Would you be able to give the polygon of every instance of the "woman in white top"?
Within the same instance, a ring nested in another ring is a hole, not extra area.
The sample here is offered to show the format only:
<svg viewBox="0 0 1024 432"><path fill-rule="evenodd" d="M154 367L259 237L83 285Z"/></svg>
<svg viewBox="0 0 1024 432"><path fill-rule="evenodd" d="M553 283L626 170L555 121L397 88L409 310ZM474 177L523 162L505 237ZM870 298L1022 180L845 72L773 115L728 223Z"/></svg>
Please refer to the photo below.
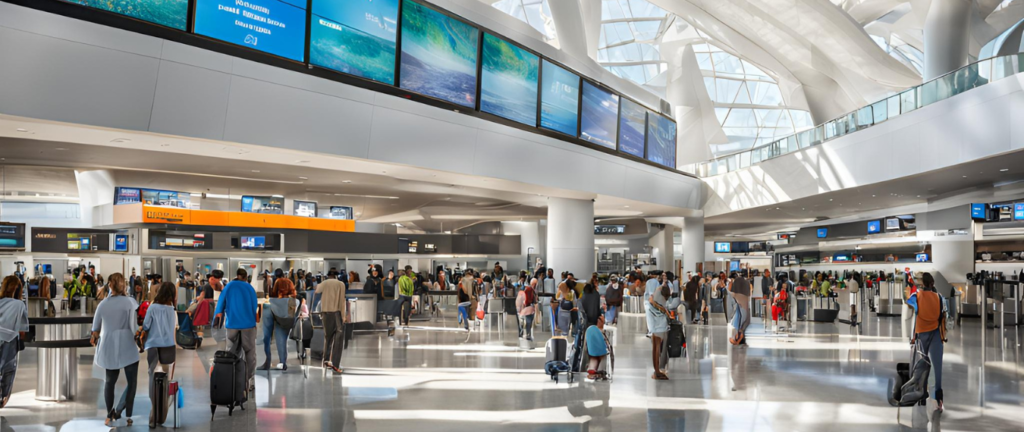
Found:
<svg viewBox="0 0 1024 432"><path fill-rule="evenodd" d="M98 305L93 321L91 343L96 347L95 364L106 370L104 396L107 412L105 425L110 426L112 422L120 418L123 411L128 418L127 425L131 426L139 363L139 352L134 340L137 323L136 311L139 307L135 300L127 296L125 279L119 272L110 276L109 287L112 294ZM114 407L114 390L121 369L125 370L127 386L117 407Z"/></svg>

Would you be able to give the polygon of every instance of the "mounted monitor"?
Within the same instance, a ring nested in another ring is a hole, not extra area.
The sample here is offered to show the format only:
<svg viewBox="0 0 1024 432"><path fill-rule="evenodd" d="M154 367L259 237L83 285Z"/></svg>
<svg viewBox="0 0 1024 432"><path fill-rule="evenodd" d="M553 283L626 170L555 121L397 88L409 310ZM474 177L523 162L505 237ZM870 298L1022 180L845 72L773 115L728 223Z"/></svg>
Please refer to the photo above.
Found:
<svg viewBox="0 0 1024 432"><path fill-rule="evenodd" d="M401 35L400 88L436 99L470 108L476 107L477 61L479 38L479 30L474 26L413 0L404 0L402 8Z"/></svg>
<svg viewBox="0 0 1024 432"><path fill-rule="evenodd" d="M264 52L298 62L305 61L306 10L307 0L195 0L194 33L232 44Z"/></svg>
<svg viewBox="0 0 1024 432"><path fill-rule="evenodd" d="M595 225L594 230L594 235L625 234L626 225Z"/></svg>
<svg viewBox="0 0 1024 432"><path fill-rule="evenodd" d="M818 228L816 231L817 234L817 238L822 239L827 238L828 234L828 228Z"/></svg>
<svg viewBox="0 0 1024 432"><path fill-rule="evenodd" d="M645 140L645 134L647 118L647 109L640 105L627 99L622 99L620 111L619 129L618 136L618 144L620 152L641 158L644 158Z"/></svg>
<svg viewBox="0 0 1024 432"><path fill-rule="evenodd" d="M16 223L0 222L0 250L24 250L26 242L25 238L26 234L25 223Z"/></svg>
<svg viewBox="0 0 1024 432"><path fill-rule="evenodd" d="M317 213L318 209L316 202L308 201L304 201L295 200L293 203L293 213L295 216L310 217L317 217Z"/></svg>
<svg viewBox="0 0 1024 432"><path fill-rule="evenodd" d="M988 204L982 203L972 203L970 208L971 210L971 216L972 220L981 222L985 222L988 218Z"/></svg>
<svg viewBox="0 0 1024 432"><path fill-rule="evenodd" d="M539 57L522 48L489 33L485 33L483 38L481 80L480 110L495 115L530 126L537 126L538 88L540 66Z"/></svg>
<svg viewBox="0 0 1024 432"><path fill-rule="evenodd" d="M242 236L240 243L240 248L244 250L264 250L266 247L266 240L265 236Z"/></svg>
<svg viewBox="0 0 1024 432"><path fill-rule="evenodd" d="M189 0L121 0L117 1L103 0L63 0L67 2L78 4L137 19L184 31L186 30L189 5Z"/></svg>
<svg viewBox="0 0 1024 432"><path fill-rule="evenodd" d="M330 218L335 219L342 219L349 220L353 219L353 211L352 207L344 206L331 206L329 209L329 214Z"/></svg>
<svg viewBox="0 0 1024 432"><path fill-rule="evenodd" d="M871 221L867 222L867 234L876 234L882 232L881 227L881 220Z"/></svg>
<svg viewBox="0 0 1024 432"><path fill-rule="evenodd" d="M920 254L916 254L916 262L930 262L930 259L929 254L925 253L918 253Z"/></svg>
<svg viewBox="0 0 1024 432"><path fill-rule="evenodd" d="M727 242L715 242L714 245L715 253L731 253L731 243Z"/></svg>
<svg viewBox="0 0 1024 432"><path fill-rule="evenodd" d="M1016 220L1024 220L1024 203L1015 203L1014 206L1013 219Z"/></svg>
<svg viewBox="0 0 1024 432"><path fill-rule="evenodd" d="M581 77L546 60L542 60L541 114L540 127L572 136L577 136Z"/></svg>
<svg viewBox="0 0 1024 432"><path fill-rule="evenodd" d="M612 149L616 149L616 144L619 104L619 96L584 80L581 109L580 130L580 139Z"/></svg>
<svg viewBox="0 0 1024 432"><path fill-rule="evenodd" d="M677 140L676 124L664 116L653 112L648 112L647 117L646 149L647 153L647 159L661 165L672 168L676 168L676 138Z"/></svg>
<svg viewBox="0 0 1024 432"><path fill-rule="evenodd" d="M118 234L114 236L114 245L112 251L117 252L128 252L128 235Z"/></svg>
<svg viewBox="0 0 1024 432"><path fill-rule="evenodd" d="M399 0L312 0L309 55L311 64L336 71L390 85L394 85L397 37Z"/></svg>
<svg viewBox="0 0 1024 432"><path fill-rule="evenodd" d="M885 231L896 231L900 230L900 220L897 218L886 218L885 221Z"/></svg>
<svg viewBox="0 0 1024 432"><path fill-rule="evenodd" d="M281 196L242 196L241 203L241 212L259 213L266 214L284 214L284 198Z"/></svg>

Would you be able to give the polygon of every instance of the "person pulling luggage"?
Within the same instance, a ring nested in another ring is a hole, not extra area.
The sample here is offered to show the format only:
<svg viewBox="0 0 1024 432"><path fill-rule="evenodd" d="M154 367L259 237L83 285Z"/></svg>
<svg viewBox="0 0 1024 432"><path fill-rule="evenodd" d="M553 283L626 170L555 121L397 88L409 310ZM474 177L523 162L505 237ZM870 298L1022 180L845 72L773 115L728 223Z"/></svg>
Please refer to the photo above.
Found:
<svg viewBox="0 0 1024 432"><path fill-rule="evenodd" d="M227 284L222 291L215 313L215 321L227 329L226 338L228 342L227 351L238 352L236 345L240 345L246 364L246 380L250 391L255 389L253 377L256 369L256 359L255 344L257 331L256 326L256 320L258 305L255 289L247 282L248 274L244 268L239 268L236 272L236 278Z"/></svg>
<svg viewBox="0 0 1024 432"><path fill-rule="evenodd" d="M169 282L164 282L158 287L154 301L148 310L140 331L147 355L149 379L149 392L152 408L149 419L149 427L154 428L166 420L167 406L158 407L158 400L166 400L166 396L159 393L167 390L157 385L154 379L155 373L158 365L174 365L176 359L175 348L175 331L177 324L177 316L174 308L177 292L175 285ZM173 379L173 366L167 376L167 382Z"/></svg>
<svg viewBox="0 0 1024 432"><path fill-rule="evenodd" d="M947 311L943 307L943 300L936 290L934 277L929 273L924 273L922 277L922 287L916 292L917 300L917 309L914 336L911 341L912 348L919 341L921 345L920 350L928 355L932 365L934 377L934 387L933 396L937 404L937 409L939 413L944 412L942 383L943 345L947 341L946 328Z"/></svg>
<svg viewBox="0 0 1024 432"><path fill-rule="evenodd" d="M345 284L338 279L338 271L330 271L325 281L317 285L315 292L321 296L318 305L324 327L324 341L323 366L331 370L337 375L343 373L340 364L344 343L344 333L343 328L345 320L346 302L345 294L346 288Z"/></svg>

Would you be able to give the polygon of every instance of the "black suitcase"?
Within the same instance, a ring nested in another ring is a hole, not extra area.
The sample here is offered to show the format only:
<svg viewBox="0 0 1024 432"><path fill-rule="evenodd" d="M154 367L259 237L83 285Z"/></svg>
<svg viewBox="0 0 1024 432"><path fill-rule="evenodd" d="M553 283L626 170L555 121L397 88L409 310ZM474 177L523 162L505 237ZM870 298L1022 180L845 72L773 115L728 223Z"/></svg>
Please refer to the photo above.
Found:
<svg viewBox="0 0 1024 432"><path fill-rule="evenodd" d="M678 321L672 321L669 326L668 339L668 354L670 358L677 358L682 357L686 342L685 335L683 331L683 325Z"/></svg>
<svg viewBox="0 0 1024 432"><path fill-rule="evenodd" d="M231 416L236 405L244 410L244 404L247 400L246 369L244 354L227 351L218 351L215 355L214 364L210 375L211 379L210 395L211 407L211 415L215 415L217 406L227 406Z"/></svg>
<svg viewBox="0 0 1024 432"><path fill-rule="evenodd" d="M153 376L153 385L156 389L151 391L153 397L150 424L161 425L166 421L169 409L169 397L168 393L169 381L166 372L155 372Z"/></svg>

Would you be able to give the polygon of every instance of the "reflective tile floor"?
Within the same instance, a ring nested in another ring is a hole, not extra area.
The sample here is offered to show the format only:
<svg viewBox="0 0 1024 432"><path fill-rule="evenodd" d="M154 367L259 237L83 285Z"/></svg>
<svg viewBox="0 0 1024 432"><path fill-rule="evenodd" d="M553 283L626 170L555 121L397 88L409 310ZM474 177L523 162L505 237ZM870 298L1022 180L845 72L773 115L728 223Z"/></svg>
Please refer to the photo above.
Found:
<svg viewBox="0 0 1024 432"><path fill-rule="evenodd" d="M642 315L623 315L614 333L616 361L612 382L554 383L543 372L543 343L550 335L539 331L535 350L518 350L513 320L501 332L496 322L468 334L454 329L453 319L423 322L390 338L382 332L357 334L344 356L345 375L325 375L320 367L301 368L291 345L288 371L257 372L255 397L232 417L222 408L210 421L208 368L217 345L209 336L200 351L178 350L176 378L185 390L180 426L187 431L446 431L469 430L508 431L773 431L1024 431L1024 396L1021 331L1014 327L999 338L996 330L981 331L979 319L968 319L950 335L943 369L946 412L939 416L929 407L897 409L887 405L885 394L888 377L909 357L909 345L900 335L899 319L872 315L858 331L842 324L798 323L793 334L766 334L760 318L754 318L749 331L749 348L734 348L726 342L728 331L723 318L710 327L686 325L688 357L671 360L668 381L652 381L651 348ZM35 401L36 359L32 349L23 353L12 402L0 412L3 432L51 431L84 432L103 430L102 373L91 365L91 350L80 350L78 396L75 402L53 403ZM143 359L134 420L136 430L146 429L150 407ZM213 339L222 341L222 335L214 332Z"/></svg>

